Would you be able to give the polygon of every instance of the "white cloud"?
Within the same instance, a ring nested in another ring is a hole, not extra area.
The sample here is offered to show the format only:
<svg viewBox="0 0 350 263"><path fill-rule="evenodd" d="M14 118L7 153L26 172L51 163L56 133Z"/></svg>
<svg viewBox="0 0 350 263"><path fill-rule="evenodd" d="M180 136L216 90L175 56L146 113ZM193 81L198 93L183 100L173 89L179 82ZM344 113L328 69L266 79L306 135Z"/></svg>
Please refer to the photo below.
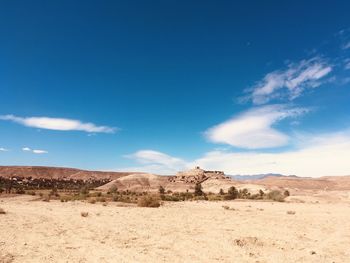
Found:
<svg viewBox="0 0 350 263"><path fill-rule="evenodd" d="M252 149L278 147L288 144L289 136L279 131L272 127L273 124L286 118L299 116L307 111L305 108L289 108L283 105L271 105L255 108L254 108L230 119L207 130L205 133L206 138L210 141L216 143L222 143L241 148Z"/></svg>
<svg viewBox="0 0 350 263"><path fill-rule="evenodd" d="M92 123L84 123L78 120L60 118L38 117L19 117L12 115L1 115L0 120L6 120L10 121L29 127L44 129L64 131L70 131L72 130L89 132L94 133L112 133L116 131L116 128L105 126L97 126Z"/></svg>
<svg viewBox="0 0 350 263"><path fill-rule="evenodd" d="M48 151L42 150L33 150L32 152L36 154L44 154L48 153Z"/></svg>
<svg viewBox="0 0 350 263"><path fill-rule="evenodd" d="M350 152L350 132L345 133L337 133L326 135L321 135L307 136L299 141L300 144L298 149L279 153L268 153L246 152L245 153L222 151L213 151L206 154L201 158L194 161L192 165L199 165L206 169L222 170L229 174L244 174L249 175L253 174L270 173L269 172L309 177L314 177L338 175L350 175L350 164L349 160Z"/></svg>
<svg viewBox="0 0 350 263"><path fill-rule="evenodd" d="M24 147L23 146L22 151L29 152L31 152L35 154L45 154L49 152L45 150L32 149L28 147Z"/></svg>
<svg viewBox="0 0 350 263"><path fill-rule="evenodd" d="M8 149L1 147L0 148L0 152L7 152L8 150Z"/></svg>
<svg viewBox="0 0 350 263"><path fill-rule="evenodd" d="M141 150L130 155L126 155L126 157L134 160L142 166L138 166L125 168L122 170L135 171L141 171L146 172L144 171L155 173L167 175L165 174L172 174L176 173L179 169L183 169L188 164L184 160L179 158L173 157L164 153L152 150Z"/></svg>
<svg viewBox="0 0 350 263"><path fill-rule="evenodd" d="M30 151L32 150L28 147L24 147L23 146L22 151Z"/></svg>
<svg viewBox="0 0 350 263"><path fill-rule="evenodd" d="M290 100L292 100L300 96L305 89L317 87L322 84L321 79L328 75L333 70L331 66L321 59L317 57L309 60L303 60L296 64L289 64L287 70L283 71L276 71L269 73L256 85L250 90L251 94L250 97L254 104L263 104L268 102L273 99L288 96Z"/></svg>
<svg viewBox="0 0 350 263"><path fill-rule="evenodd" d="M297 146L294 150L288 150L281 152L256 152L252 151L246 152L235 152L227 150L216 150L205 153L202 157L191 161L186 161L182 159L170 156L164 153L149 150L145 151L140 151L130 156L135 156L135 160L146 165L141 166L131 167L122 169L126 171L136 171L149 172L161 174L174 174L178 171L198 166L208 170L223 170L226 174L237 175L235 174L248 175L270 173L278 173L286 175L294 175L306 177L315 177L341 175L350 175L350 164L349 160L350 152L350 130L342 132L323 134L297 135L294 139Z"/></svg>

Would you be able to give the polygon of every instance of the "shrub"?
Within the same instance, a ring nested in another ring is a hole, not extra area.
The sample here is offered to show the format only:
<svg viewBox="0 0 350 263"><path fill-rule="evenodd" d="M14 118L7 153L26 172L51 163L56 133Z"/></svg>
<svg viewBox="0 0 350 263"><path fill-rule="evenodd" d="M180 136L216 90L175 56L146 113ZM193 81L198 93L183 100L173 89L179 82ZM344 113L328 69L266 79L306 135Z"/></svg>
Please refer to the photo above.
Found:
<svg viewBox="0 0 350 263"><path fill-rule="evenodd" d="M241 198L245 198L243 199L249 198L250 194L248 191L249 190L245 188L240 190L239 191L238 196Z"/></svg>
<svg viewBox="0 0 350 263"><path fill-rule="evenodd" d="M21 187L20 187L16 189L15 193L18 194L25 194L25 192L23 188Z"/></svg>
<svg viewBox="0 0 350 263"><path fill-rule="evenodd" d="M225 197L226 200L233 200L237 198L239 194L237 190L234 186L232 186L228 189L228 193Z"/></svg>
<svg viewBox="0 0 350 263"><path fill-rule="evenodd" d="M94 199L90 199L88 202L91 204L95 204L96 202L96 200Z"/></svg>
<svg viewBox="0 0 350 263"><path fill-rule="evenodd" d="M219 193L220 195L224 195L225 194L223 189L220 189Z"/></svg>
<svg viewBox="0 0 350 263"><path fill-rule="evenodd" d="M176 201L174 202L180 201L180 198L176 196L166 195L161 195L161 199L164 201Z"/></svg>
<svg viewBox="0 0 350 263"><path fill-rule="evenodd" d="M81 216L83 217L87 217L88 216L88 212L81 212Z"/></svg>
<svg viewBox="0 0 350 263"><path fill-rule="evenodd" d="M286 214L292 215L296 214L296 212L291 210L290 210L286 212L288 213Z"/></svg>
<svg viewBox="0 0 350 263"><path fill-rule="evenodd" d="M1 208L0 209L0 214L6 214L5 210Z"/></svg>
<svg viewBox="0 0 350 263"><path fill-rule="evenodd" d="M26 194L34 196L36 195L35 191L27 191Z"/></svg>
<svg viewBox="0 0 350 263"><path fill-rule="evenodd" d="M117 193L118 189L116 185L112 185L109 189L108 192L112 194Z"/></svg>
<svg viewBox="0 0 350 263"><path fill-rule="evenodd" d="M161 194L165 194L165 188L163 186L159 186L159 193Z"/></svg>
<svg viewBox="0 0 350 263"><path fill-rule="evenodd" d="M89 190L87 186L83 186L80 190L80 193L83 195L88 195L89 194Z"/></svg>
<svg viewBox="0 0 350 263"><path fill-rule="evenodd" d="M198 183L195 185L195 189L194 194L195 196L199 196L203 195L202 187L200 183Z"/></svg>
<svg viewBox="0 0 350 263"><path fill-rule="evenodd" d="M101 202L106 202L106 198L102 197L98 197L96 201Z"/></svg>
<svg viewBox="0 0 350 263"><path fill-rule="evenodd" d="M270 192L266 195L267 199L274 200L274 201L283 202L285 197L285 196L281 194L281 192L277 190L274 190Z"/></svg>
<svg viewBox="0 0 350 263"><path fill-rule="evenodd" d="M223 197L220 195L208 195L208 200L211 201L222 201Z"/></svg>
<svg viewBox="0 0 350 263"><path fill-rule="evenodd" d="M290 192L287 190L284 191L284 196L286 197L290 196Z"/></svg>
<svg viewBox="0 0 350 263"><path fill-rule="evenodd" d="M42 201L46 202L50 202L50 197L51 196L47 195L43 197Z"/></svg>
<svg viewBox="0 0 350 263"><path fill-rule="evenodd" d="M158 198L154 196L145 196L141 198L138 201L137 205L140 207L158 207L160 206L160 202Z"/></svg>
<svg viewBox="0 0 350 263"><path fill-rule="evenodd" d="M260 189L259 192L259 194L262 198L265 194L264 191Z"/></svg>

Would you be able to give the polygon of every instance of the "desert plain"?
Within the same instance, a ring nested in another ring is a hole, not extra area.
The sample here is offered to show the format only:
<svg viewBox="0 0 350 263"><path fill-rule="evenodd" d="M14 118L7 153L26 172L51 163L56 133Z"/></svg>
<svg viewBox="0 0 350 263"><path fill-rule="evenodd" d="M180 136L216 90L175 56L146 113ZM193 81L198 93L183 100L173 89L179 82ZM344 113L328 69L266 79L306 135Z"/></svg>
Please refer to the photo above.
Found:
<svg viewBox="0 0 350 263"><path fill-rule="evenodd" d="M0 262L261 262L350 262L350 196L346 191L317 194L313 196L290 196L283 202L237 200L229 201L201 201L165 202L160 208L145 208L114 202L105 204L99 203L92 204L80 201L62 202L55 200L48 202L37 201L36 197L24 195L0 198L0 205L7 213L0 215ZM82 217L80 212L87 212L88 216ZM337 196L338 198L327 198L327 196Z"/></svg>

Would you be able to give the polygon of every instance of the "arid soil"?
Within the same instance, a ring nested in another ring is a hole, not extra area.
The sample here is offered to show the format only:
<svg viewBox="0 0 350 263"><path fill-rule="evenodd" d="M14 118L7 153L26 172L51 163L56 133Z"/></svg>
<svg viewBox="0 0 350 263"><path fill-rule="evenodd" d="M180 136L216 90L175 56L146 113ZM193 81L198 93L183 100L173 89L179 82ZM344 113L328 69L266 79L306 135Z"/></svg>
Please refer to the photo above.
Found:
<svg viewBox="0 0 350 263"><path fill-rule="evenodd" d="M296 202L288 203L249 201L205 202L179 202L167 203L159 208L122 207L116 203L110 203L105 207L101 203L91 204L79 201L63 203L56 201L47 202L33 201L31 196L20 196L8 198L0 198L0 206L8 213L0 215L0 262L318 262L349 262L350 254L350 209L349 194L338 196L345 196L343 200L328 200L324 195L320 199L315 195L311 201L301 195ZM88 217L82 217L80 212L88 212ZM292 200L297 197L288 197Z"/></svg>

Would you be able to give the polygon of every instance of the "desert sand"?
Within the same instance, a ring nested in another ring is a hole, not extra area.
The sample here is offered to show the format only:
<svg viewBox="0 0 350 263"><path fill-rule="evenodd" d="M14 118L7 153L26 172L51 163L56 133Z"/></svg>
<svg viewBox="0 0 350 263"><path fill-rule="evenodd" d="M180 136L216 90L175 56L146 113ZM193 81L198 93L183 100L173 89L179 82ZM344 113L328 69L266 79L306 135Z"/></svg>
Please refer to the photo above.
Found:
<svg viewBox="0 0 350 263"><path fill-rule="evenodd" d="M241 201L237 200L221 202L196 201L166 203L159 208L122 207L119 203L109 203L105 207L101 203L91 204L79 201L63 203L56 201L47 202L33 201L31 196L19 196L8 198L0 198L0 205L7 213L0 216L0 262L349 262L350 254L350 202L325 202L321 201L284 203L255 201ZM88 212L88 217L82 217L80 212ZM287 214L291 210L296 214ZM231 209L223 209L226 205Z"/></svg>

